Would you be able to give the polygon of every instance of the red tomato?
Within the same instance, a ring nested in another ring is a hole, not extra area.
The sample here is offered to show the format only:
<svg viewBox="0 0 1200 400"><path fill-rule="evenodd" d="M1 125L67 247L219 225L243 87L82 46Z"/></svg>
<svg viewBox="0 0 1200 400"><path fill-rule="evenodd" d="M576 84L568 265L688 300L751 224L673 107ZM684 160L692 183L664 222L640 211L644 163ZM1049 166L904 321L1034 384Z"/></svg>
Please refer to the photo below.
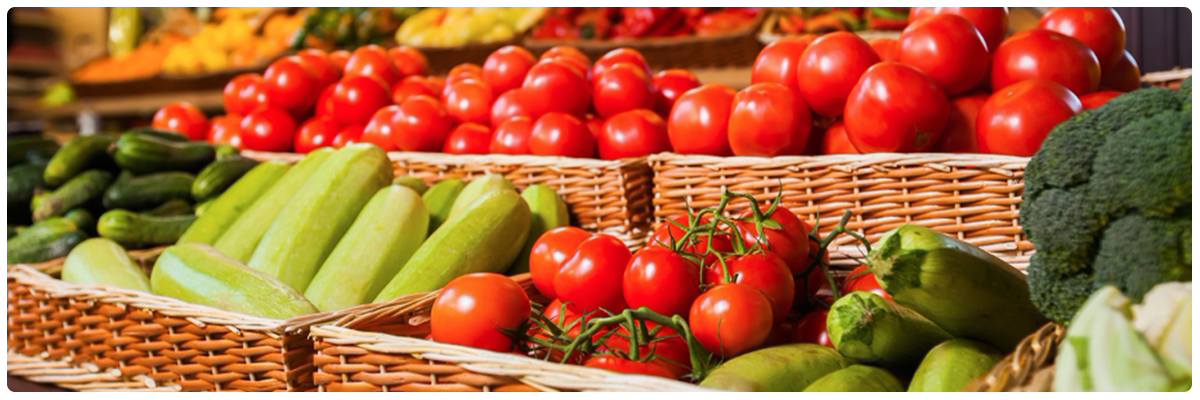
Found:
<svg viewBox="0 0 1200 400"><path fill-rule="evenodd" d="M736 93L729 121L728 138L731 149L734 155L771 157L787 154L800 154L812 128L812 116L807 104L799 93L777 83L766 82L754 84Z"/></svg>
<svg viewBox="0 0 1200 400"><path fill-rule="evenodd" d="M591 95L591 86L585 76L574 68L561 61L548 60L539 62L531 68L526 77L522 87L528 95L523 100L531 113L530 117L539 117L546 112L557 111L565 112L578 116L584 115L590 105Z"/></svg>
<svg viewBox="0 0 1200 400"><path fill-rule="evenodd" d="M397 150L395 142L399 130L397 117L401 114L401 108L397 105L391 105L379 109L372 117L362 130L362 133L356 141L374 143L385 151L392 151Z"/></svg>
<svg viewBox="0 0 1200 400"><path fill-rule="evenodd" d="M581 243L593 235L580 228L567 226L550 229L539 237L531 249L529 257L529 264L531 279L540 292L550 298L556 298L557 294L554 288L555 278L564 264L576 251Z"/></svg>
<svg viewBox="0 0 1200 400"><path fill-rule="evenodd" d="M624 271L622 286L625 302L631 308L646 307L665 316L679 315L684 317L688 315L693 300L700 295L700 268L696 263L669 249L661 247L646 247L639 250L629 262Z"/></svg>
<svg viewBox="0 0 1200 400"><path fill-rule="evenodd" d="M332 98L336 84L331 84L324 88L318 98L314 106L314 116L333 116L332 107Z"/></svg>
<svg viewBox="0 0 1200 400"><path fill-rule="evenodd" d="M454 154L488 154L492 138L492 131L486 126L470 122L460 124L450 133L443 147L443 152Z"/></svg>
<svg viewBox="0 0 1200 400"><path fill-rule="evenodd" d="M976 122L979 111L988 98L988 94L963 95L951 100L950 114L941 138L933 147L933 151L949 153L978 153L978 146L976 142Z"/></svg>
<svg viewBox="0 0 1200 400"><path fill-rule="evenodd" d="M850 93L866 70L873 65L880 62L880 58L869 44L856 34L847 32L835 32L823 36L813 41L802 53L796 74L798 86L805 102L817 113L826 117L836 117L843 113Z"/></svg>
<svg viewBox="0 0 1200 400"><path fill-rule="evenodd" d="M1116 64L1122 55L1125 47L1126 32L1120 16L1111 7L1060 7L1051 9L1043 14L1036 27L1057 32L1080 40L1092 50L1096 57L1102 71Z"/></svg>
<svg viewBox="0 0 1200 400"><path fill-rule="evenodd" d="M597 141L599 138L603 133L604 129L604 124L605 120L597 116L589 114L586 119L585 124L592 135Z"/></svg>
<svg viewBox="0 0 1200 400"><path fill-rule="evenodd" d="M307 153L315 149L322 147L331 146L339 128L330 116L318 116L309 120L302 125L297 132L294 141L293 148L296 153Z"/></svg>
<svg viewBox="0 0 1200 400"><path fill-rule="evenodd" d="M513 89L521 87L527 73L537 61L529 51L522 47L513 45L508 45L494 51L488 56L483 65L482 80L491 88L493 93L503 93Z"/></svg>
<svg viewBox="0 0 1200 400"><path fill-rule="evenodd" d="M380 80L372 77L361 75L350 75L341 79L335 86L328 106L335 120L342 125L353 124L365 124L374 114L378 109L391 104L391 97L387 86Z"/></svg>
<svg viewBox="0 0 1200 400"><path fill-rule="evenodd" d="M530 154L530 137L532 133L533 121L529 117L521 116L516 116L498 125L494 130L491 143L489 149L489 153L518 154Z"/></svg>
<svg viewBox="0 0 1200 400"><path fill-rule="evenodd" d="M437 100L428 96L414 96L406 100L400 107L399 113L393 118L393 137L397 149L403 151L437 152L441 150L450 131L454 126L453 120Z"/></svg>
<svg viewBox="0 0 1200 400"><path fill-rule="evenodd" d="M771 329L773 318L771 301L759 288L748 285L734 283L720 285L700 295L692 305L688 321L693 334L703 347L723 359L729 359L757 348L764 343Z"/></svg>
<svg viewBox="0 0 1200 400"><path fill-rule="evenodd" d="M653 107L656 99L652 82L650 78L639 66L625 62L620 62L611 65L594 77L595 81L592 92L592 100L594 108L601 117L607 118L623 112L635 109L648 109Z"/></svg>
<svg viewBox="0 0 1200 400"><path fill-rule="evenodd" d="M646 327L644 340L638 348L639 357L646 357L653 353L653 358L648 360L665 368L672 373L674 377L679 377L691 371L690 351L686 342L676 331L668 327L661 326L652 321L645 321ZM612 354L624 357L630 355L632 351L631 335L624 325L617 327L614 333L608 336L599 346L598 351Z"/></svg>
<svg viewBox="0 0 1200 400"><path fill-rule="evenodd" d="M1128 51L1123 51L1122 55L1114 65L1101 71L1100 90L1115 90L1125 92L1136 90L1141 87L1141 74L1138 66L1136 62Z"/></svg>
<svg viewBox="0 0 1200 400"><path fill-rule="evenodd" d="M624 270L631 257L628 247L617 238L604 234L598 234L583 241L572 256L564 263L554 278L554 289L558 298L567 303L569 308L578 313L585 313L600 309L615 313L627 308L625 302L622 290Z"/></svg>
<svg viewBox="0 0 1200 400"><path fill-rule="evenodd" d="M1039 78L1054 81L1073 91L1077 96L1089 93L1097 89L1100 77L1100 67L1094 54L1084 43L1075 38L1045 29L1029 29L1015 34L1006 39L994 52L991 73L992 88L996 91L1015 83L1028 79Z"/></svg>
<svg viewBox="0 0 1200 400"><path fill-rule="evenodd" d="M677 100L667 122L667 131L673 151L685 154L704 154L720 156L733 156L729 141L729 119L733 105L733 100L737 92L727 85L720 83L710 83L686 92Z"/></svg>
<svg viewBox="0 0 1200 400"><path fill-rule="evenodd" d="M588 158L594 156L596 146L595 139L588 131L584 123L577 118L569 114L558 112L549 112L540 117L533 126L529 140L529 149L532 154L543 155L558 155L567 157Z"/></svg>
<svg viewBox="0 0 1200 400"><path fill-rule="evenodd" d="M388 54L392 60L401 78L412 76L427 75L429 70L428 61L424 54L414 47L406 46L398 46L387 50Z"/></svg>
<svg viewBox="0 0 1200 400"><path fill-rule="evenodd" d="M340 148L350 144L357 143L359 140L365 128L364 125L356 124L350 124L342 127L335 136L332 144L334 148Z"/></svg>
<svg viewBox="0 0 1200 400"><path fill-rule="evenodd" d="M338 75L344 73L347 64L351 54L348 50L336 50L329 53L329 60L336 70L341 71Z"/></svg>
<svg viewBox="0 0 1200 400"><path fill-rule="evenodd" d="M699 80L691 71L684 69L667 69L661 71L654 75L652 79L655 94L654 111L664 118L668 118L670 112L677 100L687 91L700 86Z"/></svg>
<svg viewBox="0 0 1200 400"><path fill-rule="evenodd" d="M528 296L522 288L510 278L497 273L472 273L456 278L448 283L438 296L430 312L430 327L432 339L439 342L458 344L496 351L505 352L512 350L515 341L504 330L516 330L530 315L530 305Z"/></svg>
<svg viewBox="0 0 1200 400"><path fill-rule="evenodd" d="M476 64L470 63L463 63L455 66L446 74L446 85L448 86L459 81L469 79L473 79L482 81L482 67Z"/></svg>
<svg viewBox="0 0 1200 400"><path fill-rule="evenodd" d="M1082 105L1078 97L1069 90L1054 82L1042 79L1030 79L1006 87L992 94L979 112L976 129L978 147L981 152L1022 156L1031 156L1040 148L1040 144L1053 127L1078 113L1082 110Z"/></svg>
<svg viewBox="0 0 1200 400"><path fill-rule="evenodd" d="M317 72L309 68L300 56L288 56L272 62L263 75L263 88L267 95L272 100L271 105L287 111L294 116L299 115L312 108L322 89L320 77Z"/></svg>
<svg viewBox="0 0 1200 400"><path fill-rule="evenodd" d="M191 103L185 102L172 102L159 109L155 114L151 124L155 128L178 132L193 140L203 140L210 129L209 122L202 111Z"/></svg>
<svg viewBox="0 0 1200 400"><path fill-rule="evenodd" d="M581 51L575 47L567 45L558 45L546 50L540 57L539 61L549 59L556 57L565 57L575 59L585 64L590 64L591 62L589 58Z"/></svg>
<svg viewBox="0 0 1200 400"><path fill-rule="evenodd" d="M923 72L946 91L948 95L958 94L974 87L986 76L990 62L987 46L983 38L971 23L963 17L951 14L939 14L918 21L908 26L901 35L899 41L899 61L917 68Z"/></svg>
<svg viewBox="0 0 1200 400"><path fill-rule="evenodd" d="M245 73L237 76L228 82L224 88L222 96L224 106L227 113L231 114L244 115L261 106L267 105L268 99L263 87L263 83L262 76L256 73Z"/></svg>
<svg viewBox="0 0 1200 400"><path fill-rule="evenodd" d="M637 50L627 47L622 47L610 51L599 58L593 65L591 71L591 75L592 79L596 79L601 76L604 72L621 62L626 62L631 63L642 69L646 76L650 76L652 73L643 55Z"/></svg>
<svg viewBox="0 0 1200 400"><path fill-rule="evenodd" d="M394 104L400 104L409 97L417 95L426 95L437 99L441 99L441 88L435 89L434 85L427 77L413 75L406 77L395 85L392 89L392 100Z"/></svg>
<svg viewBox="0 0 1200 400"><path fill-rule="evenodd" d="M730 283L735 283L749 285L759 289L766 294L772 305L773 325L781 323L792 306L794 300L795 290L794 281L788 265L779 257L772 253L750 253L740 256L736 256L726 260L728 268Z"/></svg>
<svg viewBox="0 0 1200 400"><path fill-rule="evenodd" d="M763 236L759 236L756 225L751 221L735 221L743 242L747 246L758 244L765 250L774 253L787 265L792 274L797 274L803 271L810 263L809 254L810 247L808 233L809 227L791 211L782 205L776 207L771 213L764 216L780 226L777 228L766 225L765 220L762 228ZM742 219L753 219L753 213L749 211L742 215ZM769 206L760 203L759 208L764 213Z"/></svg>
<svg viewBox="0 0 1200 400"><path fill-rule="evenodd" d="M603 369L620 373L637 374L657 376L669 379L675 379L677 376L668 370L661 361L654 360L644 361L639 361L631 360L619 356L606 354L601 354L589 358L584 364L584 366Z"/></svg>
<svg viewBox="0 0 1200 400"><path fill-rule="evenodd" d="M794 343L815 343L830 347L834 347L826 329L827 323L828 310L818 309L805 314L798 322L791 341Z"/></svg>
<svg viewBox="0 0 1200 400"><path fill-rule="evenodd" d="M848 293L854 291L867 291L872 292L885 298L890 300L891 296L884 290L878 282L874 274L869 270L867 266L860 266L851 270L844 283L843 282L842 293Z"/></svg>
<svg viewBox="0 0 1200 400"><path fill-rule="evenodd" d="M281 110L273 108L261 108L248 113L241 121L239 127L239 134L246 149L273 152L286 152L290 150L293 143L293 136L295 132L295 124L290 115Z"/></svg>
<svg viewBox="0 0 1200 400"><path fill-rule="evenodd" d="M1009 26L1009 15L1007 7L913 7L909 15L909 24L932 15L945 14L953 14L966 18L975 27L985 40L989 51L994 51L1007 34Z"/></svg>
<svg viewBox="0 0 1200 400"><path fill-rule="evenodd" d="M315 73L318 78L318 87L323 88L337 82L340 78L342 69L334 66L327 53L323 50L312 48L299 51L297 54L308 68Z"/></svg>
<svg viewBox="0 0 1200 400"><path fill-rule="evenodd" d="M529 106L528 98L532 96L528 91L522 88L517 88L503 93L495 99L491 109L490 124L493 128L510 119L517 116L532 117L534 114Z"/></svg>
<svg viewBox="0 0 1200 400"><path fill-rule="evenodd" d="M646 247L659 247L670 248L674 243L678 248L679 252L692 254L697 256L705 254L702 266L707 267L717 264L719 254L708 252L709 240L709 234L695 234L680 247L677 242L684 240L686 233L680 226L689 226L688 215L680 214L673 217L668 221L663 221L647 241ZM733 252L732 237L725 231L712 237L711 244L713 249L720 252ZM703 283L716 284L717 280L705 279ZM706 216L701 219L700 224L708 223L710 219Z"/></svg>
<svg viewBox="0 0 1200 400"><path fill-rule="evenodd" d="M572 67L591 82L591 73L590 64L577 58L564 56L555 56L544 60L547 60L561 62Z"/></svg>
<svg viewBox="0 0 1200 400"><path fill-rule="evenodd" d="M344 76L372 76L385 82L385 86L389 88L399 81L402 77L397 69L394 61L388 54L387 50L377 45L367 45L355 49L349 58L344 69Z"/></svg>
<svg viewBox="0 0 1200 400"><path fill-rule="evenodd" d="M231 115L222 115L213 117L211 123L210 129L206 136L206 140L211 143L227 143L239 149L243 148L240 136L240 124L242 117L238 115L229 114Z"/></svg>
<svg viewBox="0 0 1200 400"><path fill-rule="evenodd" d="M460 122L472 122L480 124L489 124L493 98L491 89L481 81L459 81L449 86L446 92L445 103L446 112Z"/></svg>
<svg viewBox="0 0 1200 400"><path fill-rule="evenodd" d="M629 157L638 157L670 150L670 144L666 131L666 123L658 115L647 109L638 109L620 113L609 118L605 121L603 134L598 138L598 150L601 158L611 160Z"/></svg>
<svg viewBox="0 0 1200 400"><path fill-rule="evenodd" d="M822 144L821 154L860 154L861 152L856 149L850 140L845 128L844 122L840 120L831 125L826 129Z"/></svg>
<svg viewBox="0 0 1200 400"><path fill-rule="evenodd" d="M751 83L772 82L786 86L793 90L799 90L797 78L797 68L799 64L801 55L807 47L817 36L813 33L800 36L779 38L766 46L759 52L753 65L751 76Z"/></svg>
<svg viewBox="0 0 1200 400"><path fill-rule="evenodd" d="M867 41L875 51L882 61L900 61L900 43L896 38L888 37L877 37Z"/></svg>
<svg viewBox="0 0 1200 400"><path fill-rule="evenodd" d="M865 153L874 152L910 152L923 151L937 142L948 120L950 105L945 94L935 82L914 67L894 62L883 62L869 69L854 88L846 105L845 122L847 132L855 148Z"/></svg>
<svg viewBox="0 0 1200 400"><path fill-rule="evenodd" d="M1123 92L1112 90L1101 91L1095 92L1079 97L1080 103L1081 101L1082 110L1093 109L1101 106L1113 98L1123 94Z"/></svg>

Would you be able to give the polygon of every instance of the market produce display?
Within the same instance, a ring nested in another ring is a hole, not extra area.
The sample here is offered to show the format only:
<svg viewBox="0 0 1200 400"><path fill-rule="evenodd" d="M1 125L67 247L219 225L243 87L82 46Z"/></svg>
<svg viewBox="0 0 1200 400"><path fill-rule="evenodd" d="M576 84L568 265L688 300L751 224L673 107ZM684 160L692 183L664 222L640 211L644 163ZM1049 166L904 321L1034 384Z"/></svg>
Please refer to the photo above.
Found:
<svg viewBox="0 0 1200 400"><path fill-rule="evenodd" d="M421 10L407 18L395 33L395 40L399 45L448 47L479 43L491 43L511 40L532 27L546 12L546 7L434 7Z"/></svg>
<svg viewBox="0 0 1200 400"><path fill-rule="evenodd" d="M915 15L910 15L910 7L791 7L773 10L778 19L772 32L785 35L814 34L821 34L839 31L898 31L904 29Z"/></svg>
<svg viewBox="0 0 1200 400"><path fill-rule="evenodd" d="M703 37L741 30L753 23L762 11L759 7L726 7L722 8L690 7L551 7L545 16L531 32L531 37L537 39L625 40L640 38L691 36Z"/></svg>

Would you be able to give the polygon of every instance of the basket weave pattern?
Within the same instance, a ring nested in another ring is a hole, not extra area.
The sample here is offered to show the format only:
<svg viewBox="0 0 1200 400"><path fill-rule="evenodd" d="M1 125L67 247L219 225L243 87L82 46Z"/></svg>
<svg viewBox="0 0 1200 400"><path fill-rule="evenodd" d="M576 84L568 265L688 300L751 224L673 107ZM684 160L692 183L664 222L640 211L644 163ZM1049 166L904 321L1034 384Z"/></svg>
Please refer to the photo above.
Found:
<svg viewBox="0 0 1200 400"><path fill-rule="evenodd" d="M1052 321L1021 341L1013 352L1001 360L992 370L969 383L963 390L969 392L1008 392L1031 391L1045 392L1050 391L1053 374L1053 363L1059 346L1065 335L1065 327Z"/></svg>

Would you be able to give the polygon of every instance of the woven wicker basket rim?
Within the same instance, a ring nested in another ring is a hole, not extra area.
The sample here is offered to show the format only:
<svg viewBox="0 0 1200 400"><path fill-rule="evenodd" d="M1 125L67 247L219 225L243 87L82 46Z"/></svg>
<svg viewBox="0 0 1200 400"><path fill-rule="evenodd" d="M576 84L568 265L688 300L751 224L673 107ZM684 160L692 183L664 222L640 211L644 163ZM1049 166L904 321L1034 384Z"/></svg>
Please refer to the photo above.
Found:
<svg viewBox="0 0 1200 400"><path fill-rule="evenodd" d="M851 170L870 168L888 168L912 166L927 166L931 168L946 167L961 167L987 169L1003 169L1015 167L1022 167L1029 161L1028 157L987 154L921 153L888 153L842 154L811 156L791 156L761 157L743 156L727 157L670 153L660 153L649 156L650 163L671 162L710 166L714 168L745 167L756 169L776 169L784 167L803 168L819 168L838 166ZM1012 172L1004 172L1007 176Z"/></svg>
<svg viewBox="0 0 1200 400"><path fill-rule="evenodd" d="M415 152L392 151L387 153L390 160L401 162L421 162L435 164L474 164L542 166L554 169L581 168L591 168L596 169L617 168L645 163L647 157L634 157L615 160L609 160L586 158L577 158L557 156L494 154L458 154ZM260 159L272 159L288 161L296 161L303 158L305 154L293 153L279 153L244 150L243 154L251 158Z"/></svg>

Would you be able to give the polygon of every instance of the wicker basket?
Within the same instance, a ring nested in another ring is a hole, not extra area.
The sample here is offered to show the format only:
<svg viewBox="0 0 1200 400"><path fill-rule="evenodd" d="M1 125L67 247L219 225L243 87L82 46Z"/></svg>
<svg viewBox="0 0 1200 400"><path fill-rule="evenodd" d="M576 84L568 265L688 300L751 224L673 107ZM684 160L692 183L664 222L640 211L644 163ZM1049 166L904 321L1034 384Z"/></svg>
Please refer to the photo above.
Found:
<svg viewBox="0 0 1200 400"><path fill-rule="evenodd" d="M655 173L654 215L660 219L686 211L688 205L695 209L717 204L723 189L752 194L761 201L772 200L782 184L784 205L804 219L814 221L819 215L821 233L829 232L844 210L850 209L855 217L846 225L873 242L885 232L906 222L931 227L976 245L1021 269L1027 265L1034 246L1024 236L1017 217L1023 186L1022 176L1028 158L993 155L913 154L876 153L863 155L790 156L773 158L700 156L665 153L649 157ZM836 240L831 262L839 266L854 266L853 258L862 257L862 250L854 238L847 236ZM748 201L732 202L726 210L737 214L749 209Z"/></svg>
<svg viewBox="0 0 1200 400"><path fill-rule="evenodd" d="M1052 322L1044 326L1020 342L1013 353L1001 360L992 370L969 383L963 390L971 392L1050 392L1053 375L1053 363L1059 346L1065 334L1065 329L1062 325Z"/></svg>
<svg viewBox="0 0 1200 400"><path fill-rule="evenodd" d="M331 324L313 324L310 333L315 347L313 381L319 391L659 391L698 391L700 387L658 377L613 373L606 370L547 362L515 354L505 354L463 346L439 343L423 339L428 333L431 308L440 291L412 294L362 307ZM527 273L513 278L534 298L538 296Z"/></svg>
<svg viewBox="0 0 1200 400"><path fill-rule="evenodd" d="M645 240L651 220L652 172L644 157L619 160L605 160L525 155L456 155L439 153L392 152L388 156L393 161L395 176L410 175L421 178L430 184L447 177L458 177L468 181L475 176L488 173L502 174L518 188L523 188L531 184L540 183L553 187L569 206L574 225L592 231L603 232L616 236L632 247L639 247ZM296 160L304 156L299 154L248 152L242 152L251 158Z"/></svg>

